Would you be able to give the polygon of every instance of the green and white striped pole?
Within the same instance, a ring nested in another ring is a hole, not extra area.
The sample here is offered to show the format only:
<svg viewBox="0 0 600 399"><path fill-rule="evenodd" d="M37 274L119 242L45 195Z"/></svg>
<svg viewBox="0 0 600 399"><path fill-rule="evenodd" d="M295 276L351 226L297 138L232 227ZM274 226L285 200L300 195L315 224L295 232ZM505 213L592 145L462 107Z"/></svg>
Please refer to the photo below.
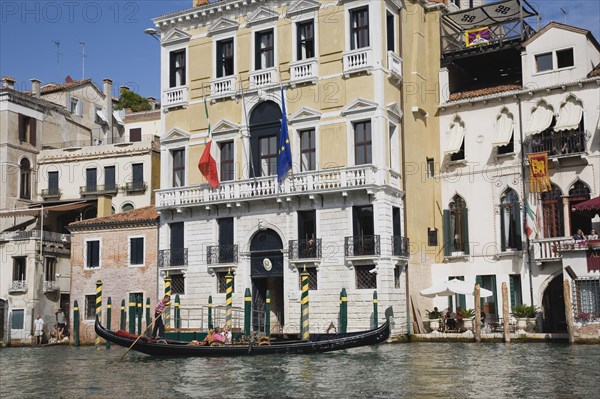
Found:
<svg viewBox="0 0 600 399"><path fill-rule="evenodd" d="M167 307L171 304L170 303L165 305L167 306L163 314L163 319L166 330L170 328L170 308ZM164 294L167 295L171 296L171 285L172 279L167 275L164 279Z"/></svg>
<svg viewBox="0 0 600 399"><path fill-rule="evenodd" d="M250 334L251 311L251 303L252 299L250 289L246 288L244 296L244 336L249 338Z"/></svg>
<svg viewBox="0 0 600 399"><path fill-rule="evenodd" d="M340 333L346 333L347 331L347 295L346 290L344 287L341 292L340 314Z"/></svg>
<svg viewBox="0 0 600 399"><path fill-rule="evenodd" d="M208 299L208 329L212 329L213 328L212 313L213 305L212 300L212 296L209 296Z"/></svg>
<svg viewBox="0 0 600 399"><path fill-rule="evenodd" d="M233 281L233 277L230 268L225 278L226 280L226 325L230 330L232 326L232 303Z"/></svg>
<svg viewBox="0 0 600 399"><path fill-rule="evenodd" d="M270 338L270 309L271 305L270 304L271 300L270 295L270 290L266 290L265 309L265 335Z"/></svg>
<svg viewBox="0 0 600 399"><path fill-rule="evenodd" d="M102 287L103 283L99 278L96 283L96 309L95 313L97 318L101 318L102 300ZM100 350L101 344L101 339L97 334L95 345L98 350Z"/></svg>
<svg viewBox="0 0 600 399"><path fill-rule="evenodd" d="M309 330L309 297L308 280L309 274L306 270L306 265L301 275L301 291L302 289L301 298L301 323L302 321L301 330L301 340L308 340L310 335Z"/></svg>
<svg viewBox="0 0 600 399"><path fill-rule="evenodd" d="M111 329L111 318L112 306L112 302L111 297L108 297L107 302L107 310L106 325L109 330ZM106 348L109 349L110 349L110 341L106 340Z"/></svg>
<svg viewBox="0 0 600 399"><path fill-rule="evenodd" d="M378 301L377 292L376 289L373 293L373 316L374 328L378 328Z"/></svg>
<svg viewBox="0 0 600 399"><path fill-rule="evenodd" d="M121 310L120 317L120 328L121 330L125 330L126 328L126 310L125 299L122 299L120 310Z"/></svg>
<svg viewBox="0 0 600 399"><path fill-rule="evenodd" d="M75 347L79 347L80 343L79 338L79 327L80 321L79 310L78 301L76 300L74 301L73 314L73 338Z"/></svg>

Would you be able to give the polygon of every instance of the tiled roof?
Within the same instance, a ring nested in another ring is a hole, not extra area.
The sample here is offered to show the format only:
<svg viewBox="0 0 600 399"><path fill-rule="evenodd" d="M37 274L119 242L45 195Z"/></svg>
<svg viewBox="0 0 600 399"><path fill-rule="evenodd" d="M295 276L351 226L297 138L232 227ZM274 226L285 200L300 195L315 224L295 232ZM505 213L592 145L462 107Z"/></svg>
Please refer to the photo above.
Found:
<svg viewBox="0 0 600 399"><path fill-rule="evenodd" d="M66 83L61 84L53 83L48 83L41 87L41 94L45 94L72 88L78 86L88 83L93 83L91 78L86 78L88 79L74 81Z"/></svg>
<svg viewBox="0 0 600 399"><path fill-rule="evenodd" d="M600 64L598 64L587 76L588 78L599 77L600 77Z"/></svg>
<svg viewBox="0 0 600 399"><path fill-rule="evenodd" d="M506 84L497 86L480 89L466 91L454 93L450 94L450 101L454 101L466 99L479 97L503 92L522 89L522 86L517 84Z"/></svg>
<svg viewBox="0 0 600 399"><path fill-rule="evenodd" d="M108 227L114 224L122 224L157 221L159 216L153 205L148 207L139 208L124 212L115 214L109 216L84 220L70 223L68 227L81 228L95 226L104 226Z"/></svg>

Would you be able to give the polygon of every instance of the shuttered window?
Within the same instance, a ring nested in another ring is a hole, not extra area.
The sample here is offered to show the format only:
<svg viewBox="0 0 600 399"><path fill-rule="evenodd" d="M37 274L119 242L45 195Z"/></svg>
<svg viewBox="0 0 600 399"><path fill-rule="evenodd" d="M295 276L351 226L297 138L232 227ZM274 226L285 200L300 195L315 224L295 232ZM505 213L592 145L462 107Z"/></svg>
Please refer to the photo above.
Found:
<svg viewBox="0 0 600 399"><path fill-rule="evenodd" d="M449 205L449 209L443 210L444 244L444 256L451 256L453 252L462 252L465 254L469 254L468 221L468 210L464 201L460 196L456 195Z"/></svg>

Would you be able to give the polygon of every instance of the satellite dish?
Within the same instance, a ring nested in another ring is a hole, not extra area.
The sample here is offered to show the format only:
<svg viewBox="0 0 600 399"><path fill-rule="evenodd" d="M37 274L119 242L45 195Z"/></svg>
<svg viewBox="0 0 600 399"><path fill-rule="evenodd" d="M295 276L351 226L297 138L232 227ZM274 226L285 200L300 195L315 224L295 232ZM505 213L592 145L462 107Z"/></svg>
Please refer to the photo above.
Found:
<svg viewBox="0 0 600 399"><path fill-rule="evenodd" d="M270 271L272 268L272 263L269 258L265 258L264 260L263 258L263 266L266 271Z"/></svg>

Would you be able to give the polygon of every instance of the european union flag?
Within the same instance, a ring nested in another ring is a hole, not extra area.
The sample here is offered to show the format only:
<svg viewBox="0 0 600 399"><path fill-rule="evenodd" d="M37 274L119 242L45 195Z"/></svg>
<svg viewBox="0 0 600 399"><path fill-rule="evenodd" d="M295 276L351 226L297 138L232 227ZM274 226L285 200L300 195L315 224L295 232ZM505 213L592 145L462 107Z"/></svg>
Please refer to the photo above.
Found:
<svg viewBox="0 0 600 399"><path fill-rule="evenodd" d="M282 86L281 90L282 116L279 142L278 161L278 181L280 184L286 175L292 168L292 156L291 152L286 112L284 92Z"/></svg>

